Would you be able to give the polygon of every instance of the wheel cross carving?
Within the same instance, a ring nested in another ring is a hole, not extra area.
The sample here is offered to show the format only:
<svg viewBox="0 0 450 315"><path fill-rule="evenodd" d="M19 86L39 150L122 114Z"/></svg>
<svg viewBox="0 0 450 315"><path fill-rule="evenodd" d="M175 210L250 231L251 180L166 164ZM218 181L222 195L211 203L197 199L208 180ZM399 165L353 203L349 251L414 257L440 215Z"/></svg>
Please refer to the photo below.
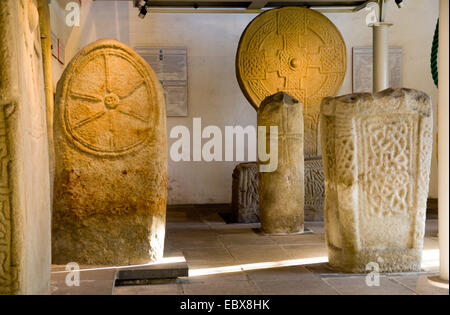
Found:
<svg viewBox="0 0 450 315"><path fill-rule="evenodd" d="M318 111L317 97L333 96L340 87L344 78L346 69L346 51L345 44L339 32L330 20L321 14L312 10L296 7L286 7L268 11L255 18L249 25L243 34L239 44L236 63L238 80L251 105L257 109L264 98L279 91L284 91L306 104L305 110Z"/></svg>
<svg viewBox="0 0 450 315"><path fill-rule="evenodd" d="M244 94L252 106L257 109L265 98L281 91L286 92L302 102L305 127L305 156L314 156L318 154L318 120L321 102L324 97L336 95L344 79L347 65L346 60L346 48L342 36L332 22L320 13L309 9L297 7L286 7L267 11L256 17L248 26L241 37L237 53L236 66L237 79Z"/></svg>
<svg viewBox="0 0 450 315"><path fill-rule="evenodd" d="M144 143L150 137L151 123L153 119L153 108L157 101L155 87L144 68L124 52L111 48L102 50L92 51L81 60L81 64L70 75L69 82L65 91L65 103L62 109L65 130L67 134L79 148L94 154L107 155L116 155L126 153Z"/></svg>

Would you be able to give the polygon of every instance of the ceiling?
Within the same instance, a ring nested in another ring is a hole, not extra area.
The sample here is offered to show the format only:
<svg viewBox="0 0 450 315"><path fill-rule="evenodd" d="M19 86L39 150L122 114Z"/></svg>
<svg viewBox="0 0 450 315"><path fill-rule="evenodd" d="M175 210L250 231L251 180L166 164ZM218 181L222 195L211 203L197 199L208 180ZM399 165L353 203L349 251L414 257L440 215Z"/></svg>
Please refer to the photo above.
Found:
<svg viewBox="0 0 450 315"><path fill-rule="evenodd" d="M166 8L231 8L254 9L270 8L284 6L300 6L312 8L353 8L361 6L368 1L362 0L311 0L307 1L287 0L150 0L149 4L151 7ZM136 1L134 0L118 0L121 1ZM111 1L109 0L96 0L99 1Z"/></svg>
<svg viewBox="0 0 450 315"><path fill-rule="evenodd" d="M311 1L281 0L250 0L246 1L232 0L154 0L150 2L150 6L159 7L183 7L214 8L245 8L252 9L269 8L290 5L309 7L319 6L322 7L326 6L335 7L359 6L366 1L319 0Z"/></svg>

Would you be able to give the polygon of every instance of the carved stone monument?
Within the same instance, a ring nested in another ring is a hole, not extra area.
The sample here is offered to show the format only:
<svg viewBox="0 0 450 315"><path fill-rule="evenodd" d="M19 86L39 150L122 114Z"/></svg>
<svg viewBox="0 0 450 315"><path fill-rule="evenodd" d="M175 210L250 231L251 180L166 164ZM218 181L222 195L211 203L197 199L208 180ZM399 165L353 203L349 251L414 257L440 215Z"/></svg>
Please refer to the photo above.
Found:
<svg viewBox="0 0 450 315"><path fill-rule="evenodd" d="M266 139L266 151L270 149L270 137L276 137L278 141L278 162L275 172L259 172L259 203L261 226L264 232L268 234L287 234L302 233L304 229L304 166L303 143L303 125L302 106L300 102L283 91L266 98L258 109L258 127L265 126L267 134ZM271 135L271 126L278 126L278 135ZM258 165L266 164L259 160ZM261 146L261 139L259 139L257 144Z"/></svg>
<svg viewBox="0 0 450 315"><path fill-rule="evenodd" d="M257 109L262 101L267 97L279 91L284 91L300 101L303 105L304 127L304 153L306 158L320 158L319 121L320 103L324 97L336 95L344 80L347 66L346 47L341 34L331 21L319 12L301 7L284 7L267 11L259 15L248 25L241 38L237 52L236 65L237 79L244 94L253 107ZM308 212L314 211L313 217L322 217L323 211L322 202L318 202L317 198L324 191L323 182L316 181L312 183L307 182L307 192L314 191L314 195L307 193L305 197ZM317 163L305 163L305 174L318 174L315 168ZM311 165L314 169L308 170Z"/></svg>
<svg viewBox="0 0 450 315"><path fill-rule="evenodd" d="M240 163L235 169L233 173L232 196L232 222L239 223L259 223L258 182L258 175L257 162ZM304 181L305 187L305 200L304 217L305 221L323 221L323 205L325 197L324 177L321 157L306 158L304 162L305 177Z"/></svg>
<svg viewBox="0 0 450 315"><path fill-rule="evenodd" d="M258 167L256 162L252 163L242 163L237 166L233 172L232 193L232 221L238 223L259 223L258 194Z"/></svg>
<svg viewBox="0 0 450 315"><path fill-rule="evenodd" d="M279 91L284 91L300 101L304 106L303 111L305 126L305 156L312 156L320 155L318 148L318 125L321 100L325 97L334 96L342 85L346 71L346 48L342 37L338 30L330 20L317 11L299 7L285 7L267 11L256 17L248 26L241 37L238 49L236 62L237 78L242 90L250 103L256 110L265 98Z"/></svg>
<svg viewBox="0 0 450 315"><path fill-rule="evenodd" d="M432 148L432 107L430 99L425 93L407 89L389 89L373 95L364 93L325 99L322 104L321 129L326 191L325 212L325 223L330 265L347 272L365 272L368 263L378 263L381 272L419 271L425 228L425 218Z"/></svg>
<svg viewBox="0 0 450 315"><path fill-rule="evenodd" d="M38 1L39 22L42 53L43 72L46 104L46 114L49 151L50 176L51 194L51 201L53 194L53 188L55 168L54 161L53 125L54 101L53 75L52 64L52 52L51 33L50 16L49 1L43 0Z"/></svg>
<svg viewBox="0 0 450 315"><path fill-rule="evenodd" d="M54 122L55 134L56 168L52 235L53 263L60 264L74 261L82 264L136 264L152 262L162 257L165 231L167 164L166 123L164 95L158 79L146 62L127 46L114 40L104 39L91 44L80 51L66 69L58 84Z"/></svg>
<svg viewBox="0 0 450 315"><path fill-rule="evenodd" d="M51 251L51 210L48 142L46 120L46 108L39 23L38 0L4 0L0 6L0 178L0 294L48 294L50 290Z"/></svg>
<svg viewBox="0 0 450 315"><path fill-rule="evenodd" d="M305 216L305 221L323 221L323 211L325 195L324 179L324 175L321 157L313 157L309 158L305 158L304 165L305 173L305 210L304 208Z"/></svg>

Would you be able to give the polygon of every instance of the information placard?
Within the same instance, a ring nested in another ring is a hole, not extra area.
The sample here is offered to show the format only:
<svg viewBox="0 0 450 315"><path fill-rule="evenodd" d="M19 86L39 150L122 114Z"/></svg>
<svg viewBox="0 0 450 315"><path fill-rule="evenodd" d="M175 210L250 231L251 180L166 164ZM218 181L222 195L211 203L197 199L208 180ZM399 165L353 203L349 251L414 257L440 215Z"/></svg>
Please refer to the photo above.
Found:
<svg viewBox="0 0 450 315"><path fill-rule="evenodd" d="M183 117L188 115L188 110L187 57L187 47L136 47L135 49L152 68L163 85L166 97L167 112L167 116L176 117Z"/></svg>

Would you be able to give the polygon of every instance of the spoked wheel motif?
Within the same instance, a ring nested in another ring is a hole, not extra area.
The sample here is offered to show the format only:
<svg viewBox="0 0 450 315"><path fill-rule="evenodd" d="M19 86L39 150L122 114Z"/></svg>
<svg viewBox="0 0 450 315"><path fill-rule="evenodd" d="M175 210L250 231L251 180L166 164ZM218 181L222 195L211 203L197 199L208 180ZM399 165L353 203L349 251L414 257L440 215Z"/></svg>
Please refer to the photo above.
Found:
<svg viewBox="0 0 450 315"><path fill-rule="evenodd" d="M79 148L94 154L109 155L117 155L126 153L142 144L149 138L151 130L151 123L153 119L154 107L157 101L155 85L149 79L144 68L124 52L112 49L104 49L99 51L94 51L84 57L81 64L69 79L63 108L65 129L69 136Z"/></svg>

